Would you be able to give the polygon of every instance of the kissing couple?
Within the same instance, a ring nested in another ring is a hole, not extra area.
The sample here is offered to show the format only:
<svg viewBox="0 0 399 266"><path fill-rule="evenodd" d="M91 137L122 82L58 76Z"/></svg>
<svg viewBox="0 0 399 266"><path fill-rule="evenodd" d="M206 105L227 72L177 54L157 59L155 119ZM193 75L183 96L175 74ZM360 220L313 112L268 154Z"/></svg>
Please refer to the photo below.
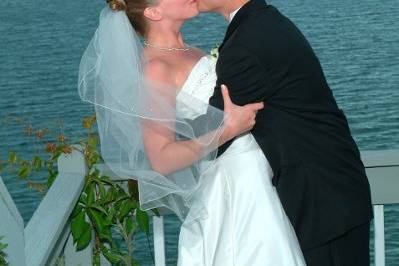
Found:
<svg viewBox="0 0 399 266"><path fill-rule="evenodd" d="M338 107L318 59L307 40L297 27L275 7L261 0L108 0L108 5L102 10L98 27L82 58L79 73L79 94L83 100L94 104L96 112L103 159L117 175L138 180L141 208L145 210L162 207L172 210L182 222L178 246L178 266L263 266L267 265L280 266L318 265L322 266L369 265L369 225L373 216L369 185L357 146L351 135L345 115ZM223 42L219 47L217 60L197 48L186 44L180 29L187 20L196 16L200 12L215 12L221 14L229 23Z"/></svg>

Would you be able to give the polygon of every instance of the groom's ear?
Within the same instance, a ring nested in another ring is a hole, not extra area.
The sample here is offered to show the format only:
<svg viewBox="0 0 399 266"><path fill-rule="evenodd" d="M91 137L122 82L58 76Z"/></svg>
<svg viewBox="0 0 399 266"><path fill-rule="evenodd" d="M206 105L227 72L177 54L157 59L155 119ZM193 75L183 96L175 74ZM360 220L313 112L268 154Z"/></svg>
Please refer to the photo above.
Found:
<svg viewBox="0 0 399 266"><path fill-rule="evenodd" d="M144 16L150 20L157 21L161 20L162 18L162 14L159 9L155 6L151 6L144 9Z"/></svg>

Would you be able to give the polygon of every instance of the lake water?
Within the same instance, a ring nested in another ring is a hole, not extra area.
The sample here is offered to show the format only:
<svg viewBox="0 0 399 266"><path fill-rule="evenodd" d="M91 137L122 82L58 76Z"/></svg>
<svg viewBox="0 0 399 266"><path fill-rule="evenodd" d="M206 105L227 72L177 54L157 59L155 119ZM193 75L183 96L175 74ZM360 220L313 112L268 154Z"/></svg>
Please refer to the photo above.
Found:
<svg viewBox="0 0 399 266"><path fill-rule="evenodd" d="M399 149L399 0L378 1L322 0L272 0L271 2L295 22L308 38L320 59L331 87L339 105L347 115L352 133L361 150ZM0 1L0 119L10 114L19 116L39 127L59 128L59 120L62 119L62 131L76 141L85 134L81 126L81 118L93 113L92 107L81 102L77 94L77 74L80 58L97 25L99 13L106 1L94 0L67 1L53 0L30 1L14 0ZM184 27L186 42L208 51L223 38L227 24L220 16L212 14L204 14L190 21ZM3 178L26 223L30 218L40 202L40 196L34 191L30 191L25 184L8 174L3 174ZM15 150L27 155L31 154L35 151L32 140L23 136L21 126L16 124L7 124L2 121L0 129L0 154L4 159L9 150ZM386 243L387 265L399 265L399 206L386 206ZM180 223L175 217L169 215L166 219L166 229L167 263L172 266L176 261L178 232ZM137 235L135 255L144 265L152 265L144 235Z"/></svg>

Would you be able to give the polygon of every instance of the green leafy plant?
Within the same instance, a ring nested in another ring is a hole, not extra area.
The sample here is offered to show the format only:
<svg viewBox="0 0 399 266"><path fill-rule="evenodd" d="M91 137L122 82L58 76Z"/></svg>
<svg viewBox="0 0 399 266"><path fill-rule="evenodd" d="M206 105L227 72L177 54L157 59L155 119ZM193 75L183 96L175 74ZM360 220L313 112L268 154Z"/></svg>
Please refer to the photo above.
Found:
<svg viewBox="0 0 399 266"><path fill-rule="evenodd" d="M8 244L6 244L2 243L2 238L3 240L4 236L0 236L0 265L8 266L9 265L6 259L7 257L7 255L4 250L7 248Z"/></svg>
<svg viewBox="0 0 399 266"><path fill-rule="evenodd" d="M35 137L35 145L44 144L44 149L36 149L36 154L31 158L27 160L15 152L9 152L7 160L3 163L16 172L19 178L26 181L29 187L43 194L49 189L58 175L57 162L58 157L64 153L68 154L75 150L83 153L88 169L88 173L85 179L85 185L76 205L70 217L70 223L73 240L77 250L81 250L87 247L92 240L94 244L94 265L100 265L100 254L104 255L110 262L116 265L140 265L138 261L133 258L134 247L133 242L133 236L139 231L144 232L147 238L149 249L149 218L148 213L140 209L138 200L139 196L137 181L127 179L127 190L123 188L122 184L115 182L109 177L101 174L96 165L103 162L98 150L99 138L93 130L96 123L96 116L90 116L83 119L83 127L87 132L86 138L75 143L80 145L73 145L69 143L69 139L61 132L55 135L48 129L35 129L29 124L24 127L25 135ZM33 181L30 178L33 173L42 171L46 172L45 184ZM117 239L122 239L124 245L119 245ZM154 214L159 215L158 211L153 209ZM22 122L20 118L13 121Z"/></svg>
<svg viewBox="0 0 399 266"><path fill-rule="evenodd" d="M15 122L23 125L23 131L26 136L33 138L33 143L34 155L28 159L24 159L21 155L14 151L9 151L7 160L0 160L0 171L7 169L12 173L16 173L16 176L20 179L26 181L30 189L36 189L42 196L48 190L58 175L57 162L58 157L63 153L71 153L74 147L69 144L68 139L63 133L62 125L60 122L60 133L54 134L47 128L39 129L35 129L30 123L26 123L23 118L17 117L9 116L4 120L8 123ZM45 183L35 181L31 179L32 175L44 172L46 173Z"/></svg>

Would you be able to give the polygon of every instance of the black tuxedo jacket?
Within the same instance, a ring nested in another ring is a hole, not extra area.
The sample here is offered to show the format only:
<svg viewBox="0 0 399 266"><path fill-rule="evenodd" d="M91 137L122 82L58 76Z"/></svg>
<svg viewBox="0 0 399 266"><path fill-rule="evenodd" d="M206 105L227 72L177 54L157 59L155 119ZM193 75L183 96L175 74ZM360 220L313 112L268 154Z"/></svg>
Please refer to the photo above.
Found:
<svg viewBox="0 0 399 266"><path fill-rule="evenodd" d="M305 250L322 244L371 219L372 209L369 185L357 146L351 135L345 115L339 108L327 83L318 59L308 42L295 25L275 8L261 0L252 0L241 8L230 23L224 40L219 49L219 56L216 68L218 80L209 104L220 109L224 108L220 85L227 84L233 103L240 105L261 101L265 101L265 108L258 112L255 126L251 132L260 146L271 165L274 173L273 181L285 210L296 231L301 247ZM222 154L234 140L219 148L218 155Z"/></svg>

